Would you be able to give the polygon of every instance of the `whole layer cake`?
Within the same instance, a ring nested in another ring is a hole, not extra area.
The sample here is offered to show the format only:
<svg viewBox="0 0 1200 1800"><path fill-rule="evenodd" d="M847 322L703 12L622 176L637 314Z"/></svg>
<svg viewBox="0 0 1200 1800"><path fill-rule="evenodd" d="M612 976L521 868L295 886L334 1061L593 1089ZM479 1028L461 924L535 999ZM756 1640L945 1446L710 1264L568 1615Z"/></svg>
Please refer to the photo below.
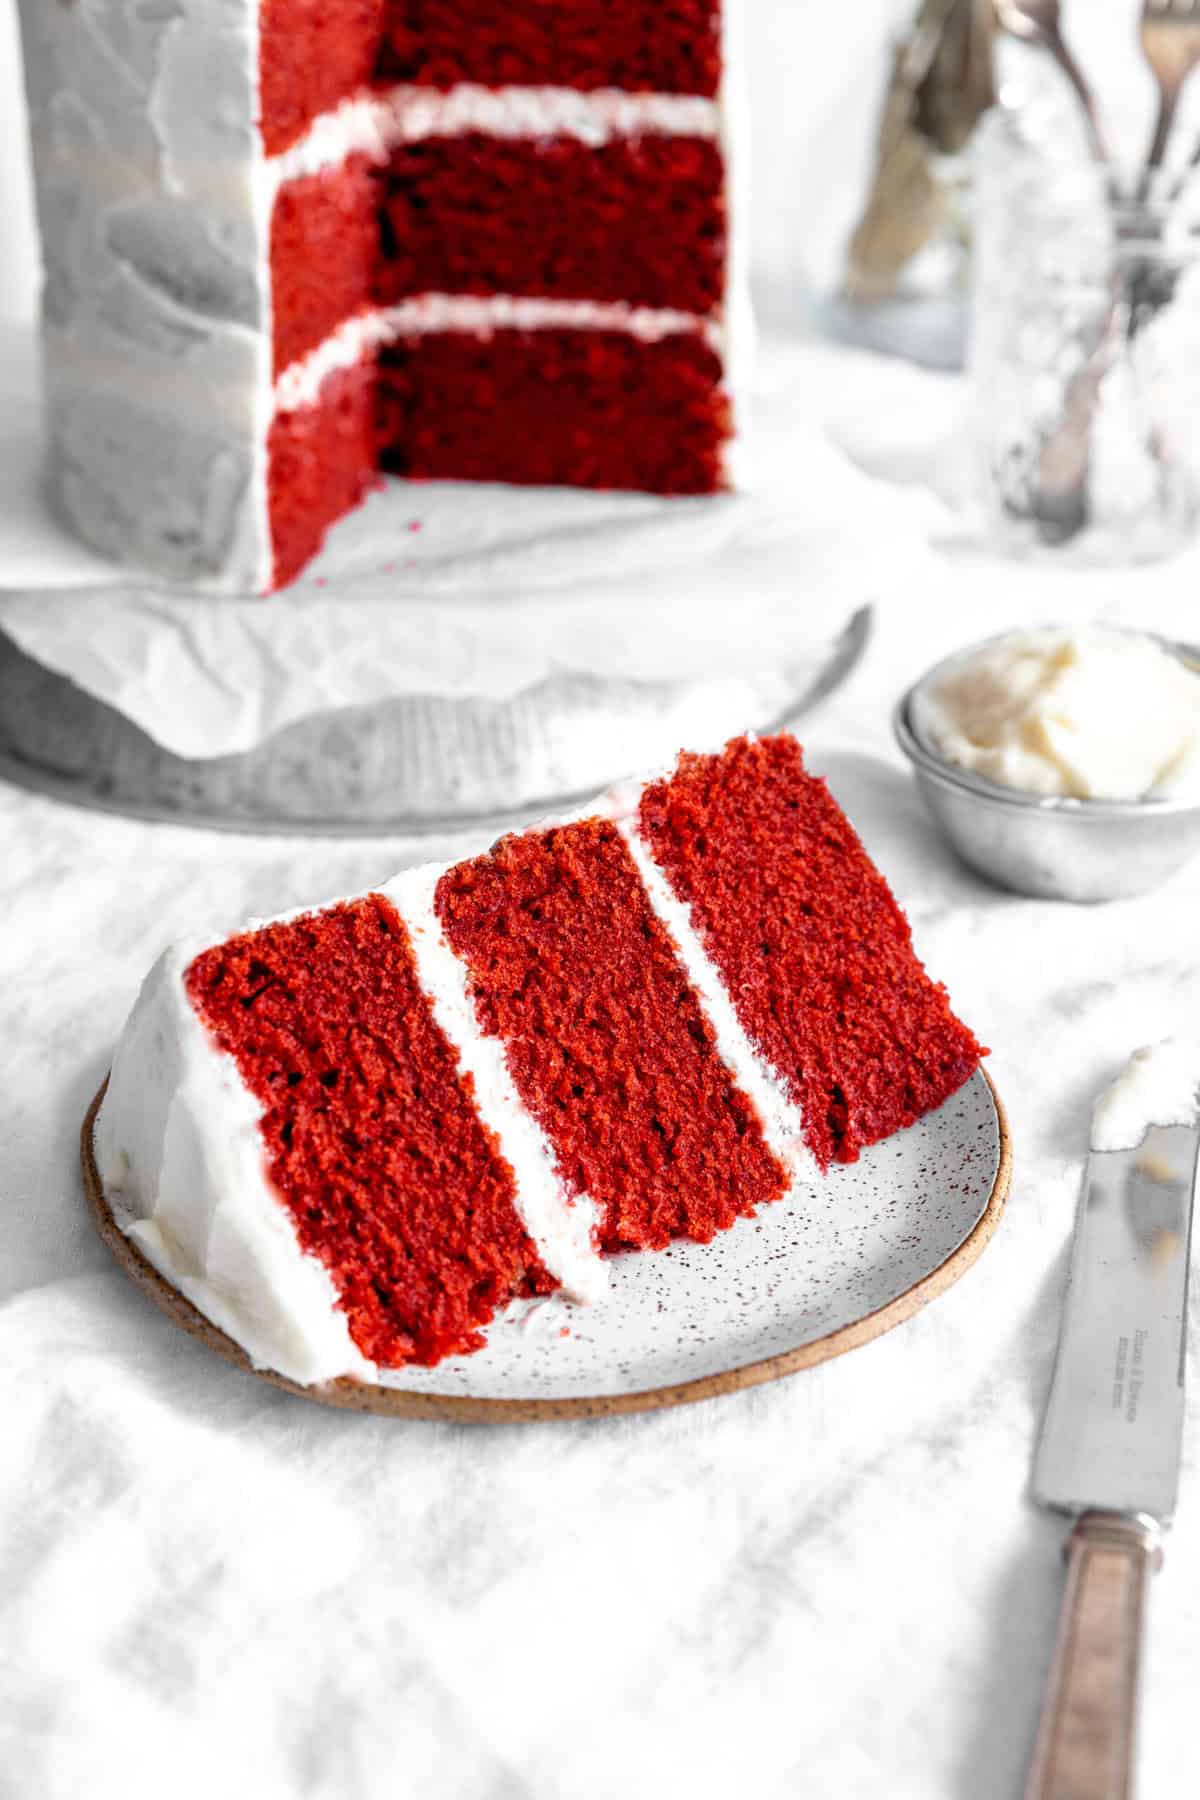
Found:
<svg viewBox="0 0 1200 1800"><path fill-rule="evenodd" d="M349 0L20 1L45 270L44 327L52 498L69 525L105 553L201 585L258 593L290 581L385 469L410 476L705 494L729 486L734 413L731 371L742 293L732 238L730 88L722 0Z"/></svg>
<svg viewBox="0 0 1200 1800"><path fill-rule="evenodd" d="M174 946L153 969L122 1037L96 1130L97 1167L119 1224L164 1277L262 1366L310 1386L478 1350L496 1311L525 1296L602 1299L611 1254L710 1238L784 1195L820 1207L822 1171L938 1108L977 1068L982 1051L916 957L904 916L823 782L808 775L794 739L736 740L719 755L683 756L671 774L616 793L588 815L502 839L487 855L407 872L373 892L246 929L219 943Z"/></svg>

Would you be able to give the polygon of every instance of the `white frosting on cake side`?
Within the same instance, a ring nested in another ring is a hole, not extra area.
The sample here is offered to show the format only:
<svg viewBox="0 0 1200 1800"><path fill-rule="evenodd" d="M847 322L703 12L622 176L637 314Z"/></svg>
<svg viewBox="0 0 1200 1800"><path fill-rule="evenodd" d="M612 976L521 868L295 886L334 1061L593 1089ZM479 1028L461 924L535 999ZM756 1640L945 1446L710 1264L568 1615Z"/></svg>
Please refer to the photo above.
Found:
<svg viewBox="0 0 1200 1800"><path fill-rule="evenodd" d="M722 78L717 102L719 142L725 167L726 241L725 287L722 304L724 379L732 411L731 437L725 448L724 471L728 485L736 491L750 486L752 481L746 425L749 410L755 347L755 327L750 284L750 242L751 196L749 85L744 72L745 14L741 0L722 0Z"/></svg>
<svg viewBox="0 0 1200 1800"><path fill-rule="evenodd" d="M716 102L700 96L538 86L487 87L465 82L446 90L417 85L399 85L382 92L360 94L316 119L301 139L264 163L263 178L273 192L288 181L338 166L350 155L363 155L381 164L399 147L434 137L451 137L474 133L503 140L567 137L594 148L618 139L654 135L718 138L722 129L722 114Z"/></svg>
<svg viewBox="0 0 1200 1800"><path fill-rule="evenodd" d="M436 331L483 335L506 329L530 331L553 329L625 332L643 342L655 342L672 335L697 332L719 350L721 338L720 328L689 312L631 306L625 303L534 298L505 295L463 295L423 294L389 307L360 313L347 320L308 355L289 366L275 382L274 406L283 413L315 403L324 381L335 371L353 367L371 352L402 339Z"/></svg>
<svg viewBox="0 0 1200 1800"><path fill-rule="evenodd" d="M274 587L274 551L270 513L270 470L269 437L274 414L274 350L275 338L274 295L270 269L271 228L275 194L263 175L267 162L262 134L258 121L257 97L261 94L261 33L256 29L253 35L253 92L256 98L254 146L249 173L253 209L262 329L267 353L256 363L253 401L254 420L252 509L257 547L257 564L253 592L264 595Z"/></svg>
<svg viewBox="0 0 1200 1800"><path fill-rule="evenodd" d="M514 1173L517 1211L547 1270L558 1279L570 1298L587 1303L602 1299L608 1288L608 1270L594 1242L601 1211L586 1194L571 1200L566 1196L549 1141L520 1098L508 1068L503 1041L480 1030L466 969L447 942L434 907L434 893L446 865L428 865L406 871L379 890L394 906L408 928L422 988L431 1002L435 1021L458 1054L461 1071L471 1079L477 1113Z"/></svg>
<svg viewBox="0 0 1200 1800"><path fill-rule="evenodd" d="M21 25L44 267L43 310L48 427L48 488L55 507L77 534L106 554L199 585L254 590L269 567L260 447L271 362L256 165L262 157L256 124L258 9L250 0L139 6L21 0Z"/></svg>
<svg viewBox="0 0 1200 1800"><path fill-rule="evenodd" d="M269 1177L261 1128L262 1108L243 1082L235 1060L220 1049L194 1011L184 988L184 972L203 944L175 945L160 958L147 979L120 1041L95 1130L96 1167L118 1224L164 1278L243 1349L257 1367L272 1369L303 1385L317 1385L345 1376L371 1382L377 1372L355 1347L329 1271L302 1248L290 1218Z"/></svg>

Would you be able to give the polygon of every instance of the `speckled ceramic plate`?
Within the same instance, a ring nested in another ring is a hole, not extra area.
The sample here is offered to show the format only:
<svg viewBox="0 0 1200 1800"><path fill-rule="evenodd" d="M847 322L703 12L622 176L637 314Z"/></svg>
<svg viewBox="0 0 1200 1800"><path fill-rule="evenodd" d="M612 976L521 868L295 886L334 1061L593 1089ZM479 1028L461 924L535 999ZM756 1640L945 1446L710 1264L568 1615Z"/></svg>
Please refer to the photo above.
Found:
<svg viewBox="0 0 1200 1800"><path fill-rule="evenodd" d="M857 1347L911 1316L957 1280L975 1261L998 1225L1009 1185L1010 1149L1003 1107L982 1071L935 1113L833 1173L819 1192L796 1190L705 1246L681 1243L655 1254L628 1254L612 1260L612 1292L604 1307L584 1309L556 1300L514 1306L491 1326L485 1350L426 1369L405 1369L376 1387L347 1381L309 1390L258 1370L259 1377L324 1404L402 1416L507 1421L641 1411L702 1399L786 1375ZM98 1095L83 1126L83 1170L89 1201L101 1234L126 1271L179 1325L246 1370L251 1367L243 1352L164 1281L119 1230L102 1190L91 1149Z"/></svg>

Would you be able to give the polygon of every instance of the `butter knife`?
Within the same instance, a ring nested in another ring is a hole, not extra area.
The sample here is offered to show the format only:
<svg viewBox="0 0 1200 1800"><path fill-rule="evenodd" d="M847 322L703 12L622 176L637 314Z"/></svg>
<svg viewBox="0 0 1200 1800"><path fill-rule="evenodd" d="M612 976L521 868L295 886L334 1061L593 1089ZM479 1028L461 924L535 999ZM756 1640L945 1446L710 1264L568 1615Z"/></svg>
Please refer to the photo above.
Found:
<svg viewBox="0 0 1200 1800"><path fill-rule="evenodd" d="M1189 1255L1200 1139L1193 1086L1188 1103L1156 1104L1152 1083L1142 1085L1146 1105L1130 1126L1128 1105L1123 1105L1129 1148L1104 1148L1099 1109L1078 1212L1055 1369L1034 1466L1034 1500L1076 1519L1066 1546L1068 1569L1057 1642L1025 1800L1127 1800L1132 1794L1142 1635L1148 1575L1162 1565L1161 1537L1173 1517L1178 1489L1183 1421ZM1129 1071L1138 1078L1154 1052L1140 1052Z"/></svg>

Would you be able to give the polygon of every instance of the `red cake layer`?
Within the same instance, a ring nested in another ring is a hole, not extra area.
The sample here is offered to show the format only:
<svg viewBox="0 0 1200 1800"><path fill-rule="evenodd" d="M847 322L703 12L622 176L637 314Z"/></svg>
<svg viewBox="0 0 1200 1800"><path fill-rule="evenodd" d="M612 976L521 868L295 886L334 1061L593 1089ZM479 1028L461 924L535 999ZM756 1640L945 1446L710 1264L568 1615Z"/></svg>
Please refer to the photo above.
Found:
<svg viewBox="0 0 1200 1800"><path fill-rule="evenodd" d="M445 90L463 81L489 86L528 85L652 91L714 97L721 82L721 33L719 0L571 0L538 0L503 6L496 0L262 0L259 46L260 122L267 155L277 155L304 134L315 119L367 85L417 82Z"/></svg>
<svg viewBox="0 0 1200 1800"><path fill-rule="evenodd" d="M261 129L267 155L276 155L304 134L316 117L334 108L377 75L389 11L389 0L261 0L259 35L259 96Z"/></svg>
<svg viewBox="0 0 1200 1800"><path fill-rule="evenodd" d="M706 315L719 310L724 295L726 234L723 156L712 140L652 135L590 147L571 139L510 141L472 134L421 141L396 152L384 182L383 253L377 298L385 303L425 292L511 295L615 301Z"/></svg>
<svg viewBox="0 0 1200 1800"><path fill-rule="evenodd" d="M911 1123L955 1092L977 1067L982 1051L971 1034L951 1013L946 991L929 979L913 951L907 921L823 782L807 776L796 741L783 737L731 744L722 756L684 757L676 775L647 789L640 806L640 828L678 896L691 905L693 922L729 991L741 1023L787 1082L804 1115L809 1143L820 1161L854 1161L863 1147Z"/></svg>
<svg viewBox="0 0 1200 1800"><path fill-rule="evenodd" d="M723 460L731 423L719 358L697 335L682 333L648 344L620 332L497 332L489 337L452 333L418 335L348 369L327 375L315 403L275 415L268 437L268 504L275 587L289 584L319 550L328 529L378 484L378 466L411 477L652 491L672 495L716 492L726 485Z"/></svg>
<svg viewBox="0 0 1200 1800"><path fill-rule="evenodd" d="M682 333L645 343L623 332L548 330L529 332L503 330L487 337L435 332L392 346L381 358L378 424L384 468L407 476L650 491L673 495L715 492L728 484L722 461L732 422L719 357L698 334Z"/></svg>
<svg viewBox="0 0 1200 1800"><path fill-rule="evenodd" d="M380 63L383 73L397 80L424 82L443 89L463 80L489 85L551 85L590 88L607 87L715 96L721 77L721 0L564 0L508 0L392 0L387 9L386 42Z"/></svg>
<svg viewBox="0 0 1200 1800"><path fill-rule="evenodd" d="M355 1343L366 1358L386 1366L429 1362L481 1346L480 1329L513 1294L554 1288L514 1208L514 1174L474 1112L470 1078L459 1076L456 1054L439 1029L417 978L406 928L387 900L376 896L231 939L197 957L186 974L190 1001L264 1109L263 1131L270 1174L305 1248L330 1270Z"/></svg>
<svg viewBox="0 0 1200 1800"><path fill-rule="evenodd" d="M330 525L360 502L377 483L376 374L372 358L354 368L334 372L324 381L316 404L275 416L268 435L267 497L275 586L287 585L318 550Z"/></svg>
<svg viewBox="0 0 1200 1800"><path fill-rule="evenodd" d="M502 840L490 854L450 869L437 886L436 907L450 944L469 968L481 1029L505 1042L507 1061L518 1091L550 1140L568 1193L588 1193L604 1210L603 1247L661 1247L679 1235L703 1241L784 1190L787 1178L767 1147L753 1106L731 1082L671 941L652 913L630 854L612 823L593 821Z"/></svg>
<svg viewBox="0 0 1200 1800"><path fill-rule="evenodd" d="M421 293L492 294L623 302L708 315L722 306L725 261L723 166L718 146L704 140L648 137L590 149L569 139L514 143L475 135L422 142L397 153L388 172L376 170L360 155L328 171L284 183L274 204L270 240L274 371L276 375L313 350L345 320L372 303L387 305Z"/></svg>
<svg viewBox="0 0 1200 1800"><path fill-rule="evenodd" d="M284 183L277 196L271 219L270 262L274 371L277 375L319 345L346 319L369 305L379 280L379 179L364 157L353 157L334 170Z"/></svg>

